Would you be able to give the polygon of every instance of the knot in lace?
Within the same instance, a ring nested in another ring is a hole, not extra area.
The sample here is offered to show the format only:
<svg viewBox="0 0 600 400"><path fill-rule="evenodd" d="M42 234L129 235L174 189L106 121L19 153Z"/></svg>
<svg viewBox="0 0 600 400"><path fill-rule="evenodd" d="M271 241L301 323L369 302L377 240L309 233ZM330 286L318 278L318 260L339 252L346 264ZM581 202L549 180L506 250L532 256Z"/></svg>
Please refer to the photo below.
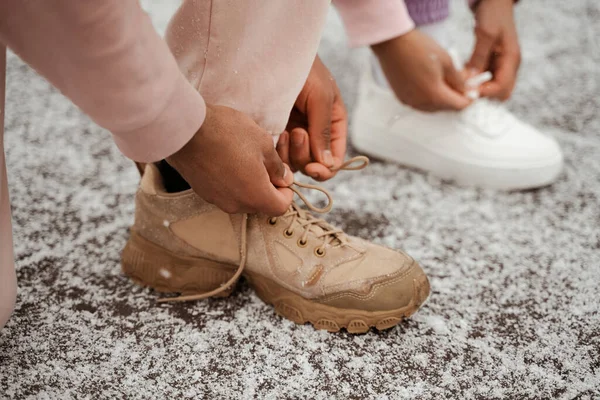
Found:
<svg viewBox="0 0 600 400"><path fill-rule="evenodd" d="M463 111L463 118L465 122L468 122L473 124L480 128L479 132L489 137L497 137L505 133L508 129L513 118L511 114L498 102L485 99L478 99L470 106Z"/></svg>

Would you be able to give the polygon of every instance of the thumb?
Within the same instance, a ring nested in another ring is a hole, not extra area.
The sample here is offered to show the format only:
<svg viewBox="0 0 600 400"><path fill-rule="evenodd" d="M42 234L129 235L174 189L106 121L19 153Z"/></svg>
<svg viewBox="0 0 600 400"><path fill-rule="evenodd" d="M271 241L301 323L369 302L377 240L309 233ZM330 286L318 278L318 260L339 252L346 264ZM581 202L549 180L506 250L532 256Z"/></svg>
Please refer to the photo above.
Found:
<svg viewBox="0 0 600 400"><path fill-rule="evenodd" d="M272 184L278 187L289 187L293 182L293 174L290 169L282 160L273 146L271 146L264 154L264 164Z"/></svg>
<svg viewBox="0 0 600 400"><path fill-rule="evenodd" d="M444 78L447 84L453 89L459 93L464 93L465 89L465 85L466 81L465 76L462 72L457 70L453 65L452 62L448 62L444 67Z"/></svg>
<svg viewBox="0 0 600 400"><path fill-rule="evenodd" d="M471 100L463 94L456 91L449 86L444 84L442 84L437 92L436 99L438 109L451 110L461 110L465 108L471 104Z"/></svg>
<svg viewBox="0 0 600 400"><path fill-rule="evenodd" d="M475 69L479 72L488 70L490 59L495 41L494 36L481 30L476 28L476 42L473 53L470 60L467 64L468 67Z"/></svg>

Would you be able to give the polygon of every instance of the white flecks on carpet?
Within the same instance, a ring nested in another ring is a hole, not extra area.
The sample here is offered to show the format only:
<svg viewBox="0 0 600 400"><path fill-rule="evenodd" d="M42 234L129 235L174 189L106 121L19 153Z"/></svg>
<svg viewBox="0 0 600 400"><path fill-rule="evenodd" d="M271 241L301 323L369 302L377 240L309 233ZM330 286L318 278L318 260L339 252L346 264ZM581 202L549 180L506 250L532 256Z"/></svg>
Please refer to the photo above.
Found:
<svg viewBox="0 0 600 400"><path fill-rule="evenodd" d="M593 0L553 2L530 0L519 3L517 14L524 56L519 83L509 107L518 115L557 138L566 153L566 171L552 187L517 193L505 193L456 187L415 171L376 161L365 171L343 174L326 185L335 194L335 209L327 218L350 233L407 251L420 261L431 278L432 294L423 310L393 330L359 336L325 333L281 319L243 283L230 298L192 303L157 305L157 294L134 285L120 273L119 258L133 215L133 197L138 179L134 165L118 153L108 133L93 124L44 80L13 55L8 60L6 141L19 285L17 309L7 327L0 332L0 398L258 398L585 399L600 398L600 168L599 3ZM335 74L351 111L354 100L358 70L368 51L364 49L348 51L339 19L332 13L319 52ZM469 11L456 4L452 36L465 57L473 43ZM143 1L159 28L163 30L176 2Z"/></svg>

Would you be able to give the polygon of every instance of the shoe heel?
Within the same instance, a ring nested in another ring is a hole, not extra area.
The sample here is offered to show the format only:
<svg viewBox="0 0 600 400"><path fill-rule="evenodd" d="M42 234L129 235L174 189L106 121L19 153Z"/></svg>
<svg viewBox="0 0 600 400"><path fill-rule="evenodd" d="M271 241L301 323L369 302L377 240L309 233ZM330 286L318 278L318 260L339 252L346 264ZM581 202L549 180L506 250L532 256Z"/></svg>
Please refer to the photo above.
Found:
<svg viewBox="0 0 600 400"><path fill-rule="evenodd" d="M237 266L216 262L211 260L177 255L145 239L135 232L131 232L131 235L122 253L121 260L123 272L139 285L150 287L159 292L168 293L179 293L186 295L205 293L217 288L227 282L234 274ZM214 297L227 297L233 292L235 284L231 286Z"/></svg>

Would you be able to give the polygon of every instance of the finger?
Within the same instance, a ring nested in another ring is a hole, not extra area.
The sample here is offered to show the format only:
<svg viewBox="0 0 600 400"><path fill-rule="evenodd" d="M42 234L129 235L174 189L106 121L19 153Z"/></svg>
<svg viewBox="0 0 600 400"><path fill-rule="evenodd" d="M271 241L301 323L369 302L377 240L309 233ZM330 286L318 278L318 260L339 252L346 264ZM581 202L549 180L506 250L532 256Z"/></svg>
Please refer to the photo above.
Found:
<svg viewBox="0 0 600 400"><path fill-rule="evenodd" d="M291 189L287 188L277 188L278 196L281 201L281 207L277 212L281 214L285 213L290 206L293 201L294 196L294 192Z"/></svg>
<svg viewBox="0 0 600 400"><path fill-rule="evenodd" d="M288 188L276 188L271 185L267 189L268 191L266 195L262 196L261 201L256 206L256 212L263 213L272 216L279 216L285 213L289 208L293 200L294 192Z"/></svg>
<svg viewBox="0 0 600 400"><path fill-rule="evenodd" d="M327 94L321 94L309 98L307 105L308 123L308 132L309 136L311 153L314 160L328 167L333 167L334 163L330 147L331 141L331 120L333 101L333 97Z"/></svg>
<svg viewBox="0 0 600 400"><path fill-rule="evenodd" d="M306 165L305 170L306 175L307 175L318 181L325 181L332 178L336 173L338 171L333 171L329 168L320 163L313 162Z"/></svg>
<svg viewBox="0 0 600 400"><path fill-rule="evenodd" d="M300 112L296 106L291 111L287 126L286 125L286 130L287 132L291 132L294 128L299 127L307 127L308 123L304 114L304 113Z"/></svg>
<svg viewBox="0 0 600 400"><path fill-rule="evenodd" d="M501 100L507 100L510 96L515 86L518 73L518 69L520 64L520 56L518 52L505 52L498 56L494 61L494 76L493 80L481 86L480 92L482 96L494 98Z"/></svg>
<svg viewBox="0 0 600 400"><path fill-rule="evenodd" d="M266 170L255 172L252 182L246 189L246 195L243 201L244 205L239 212L256 213L263 213L272 216L279 216L286 212L293 200L294 194L292 190L286 187L275 187L269 180L269 176Z"/></svg>
<svg viewBox="0 0 600 400"><path fill-rule="evenodd" d="M289 144L289 134L286 130L280 136L276 148L277 152L280 157L284 163L291 167L289 156L290 147Z"/></svg>
<svg viewBox="0 0 600 400"><path fill-rule="evenodd" d="M244 196L241 200L243 205L238 212L257 213L264 213L273 216L277 216L286 212L290 205L293 199L293 191L287 187L293 183L293 175L286 164L281 163L284 169L284 178L273 178L273 176L280 176L277 164L278 155L273 148L273 152L266 152L264 164L266 168L250 171L252 165L247 172L250 178L245 180L246 185L243 189ZM277 181L282 180L282 182L272 182Z"/></svg>
<svg viewBox="0 0 600 400"><path fill-rule="evenodd" d="M475 28L476 37L476 43L471 57L467 65L468 67L476 69L478 72L482 72L488 69L490 59L493 47L495 43L495 36L485 31L478 27Z"/></svg>
<svg viewBox="0 0 600 400"><path fill-rule="evenodd" d="M459 93L464 93L465 89L465 75L462 71L456 70L452 63L449 62L444 65L444 76L445 80L450 87Z"/></svg>
<svg viewBox="0 0 600 400"><path fill-rule="evenodd" d="M434 96L435 100L435 105L436 109L441 110L461 110L465 108L471 104L472 100L462 94L457 92L446 84L439 85L439 87Z"/></svg>
<svg viewBox="0 0 600 400"><path fill-rule="evenodd" d="M339 90L336 85L336 96L334 102L332 116L332 125L331 129L332 133L331 138L331 149L334 160L334 168L339 167L343 162L345 158L347 147L348 125L348 114Z"/></svg>
<svg viewBox="0 0 600 400"><path fill-rule="evenodd" d="M289 155L292 166L297 170L304 171L304 167L311 162L309 136L305 129L300 128L296 128L292 130L290 138L290 150Z"/></svg>
<svg viewBox="0 0 600 400"><path fill-rule="evenodd" d="M290 185L293 180L291 170L283 162L274 148L271 146L263 152L264 164L272 184L279 187L286 187Z"/></svg>
<svg viewBox="0 0 600 400"><path fill-rule="evenodd" d="M305 166L305 173L314 179L320 181L325 181L334 177L338 172L334 169L339 167L343 162L345 158L347 147L347 137L348 129L347 112L340 95L334 103L333 112L331 149L334 160L334 166L333 170L319 163L311 163Z"/></svg>
<svg viewBox="0 0 600 400"><path fill-rule="evenodd" d="M286 167L286 171L284 174L284 184L286 184L282 187L287 187L291 186L294 182L294 173L292 172L290 167L286 164L284 164L285 169Z"/></svg>

